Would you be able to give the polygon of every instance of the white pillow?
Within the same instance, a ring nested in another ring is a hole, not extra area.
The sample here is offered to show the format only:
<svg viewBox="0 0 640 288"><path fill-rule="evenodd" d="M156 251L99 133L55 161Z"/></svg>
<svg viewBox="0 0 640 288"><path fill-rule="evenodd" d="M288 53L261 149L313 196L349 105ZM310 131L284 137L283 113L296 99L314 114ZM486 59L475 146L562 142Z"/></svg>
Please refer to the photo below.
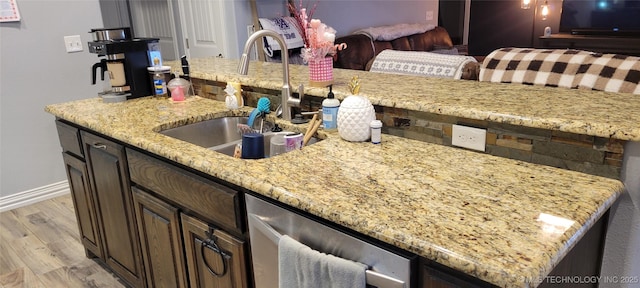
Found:
<svg viewBox="0 0 640 288"><path fill-rule="evenodd" d="M304 46L304 42L301 35L296 27L296 23L294 17L278 17L276 18L259 18L259 21L263 29L273 30L280 34L284 39L288 49L300 48ZM265 37L265 45L264 49L266 54L271 58L273 55L273 51L280 51L281 47L276 40L270 37Z"/></svg>

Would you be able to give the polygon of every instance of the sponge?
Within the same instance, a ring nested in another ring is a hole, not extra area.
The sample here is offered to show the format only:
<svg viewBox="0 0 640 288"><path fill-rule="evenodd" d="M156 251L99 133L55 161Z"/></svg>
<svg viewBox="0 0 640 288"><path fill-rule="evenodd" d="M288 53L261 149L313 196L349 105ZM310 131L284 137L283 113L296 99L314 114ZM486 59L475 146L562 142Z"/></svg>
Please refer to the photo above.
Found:
<svg viewBox="0 0 640 288"><path fill-rule="evenodd" d="M266 114L270 112L270 101L267 97L263 97L258 100L257 105L257 106L250 114L247 125L252 128L256 117L261 113L265 113Z"/></svg>

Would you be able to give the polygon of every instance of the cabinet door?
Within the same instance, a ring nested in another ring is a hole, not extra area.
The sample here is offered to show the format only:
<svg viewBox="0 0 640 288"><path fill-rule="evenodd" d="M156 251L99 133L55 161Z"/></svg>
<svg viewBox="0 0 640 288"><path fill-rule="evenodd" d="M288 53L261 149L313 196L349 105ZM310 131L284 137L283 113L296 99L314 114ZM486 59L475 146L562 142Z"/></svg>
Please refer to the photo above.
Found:
<svg viewBox="0 0 640 288"><path fill-rule="evenodd" d="M144 282L141 257L131 193L125 155L123 146L82 130L81 134L91 182L93 186L92 192L96 203L98 219L101 226L101 233L103 244L103 250L105 262L115 273L135 287L144 287Z"/></svg>
<svg viewBox="0 0 640 288"><path fill-rule="evenodd" d="M87 251L87 257L96 256L102 258L101 243L97 219L93 198L91 194L91 186L89 182L87 167L85 162L67 153L62 153L71 193L77 219L81 242Z"/></svg>
<svg viewBox="0 0 640 288"><path fill-rule="evenodd" d="M236 288L247 287L247 277L245 261L245 249L244 242L237 239L220 230L213 230L204 222L198 219L182 214L182 225L190 287ZM212 232L213 235L207 235Z"/></svg>
<svg viewBox="0 0 640 288"><path fill-rule="evenodd" d="M186 268L184 258L182 237L181 237L179 212L177 208L135 187L132 187L136 215L147 284L148 287L187 287L186 278Z"/></svg>
<svg viewBox="0 0 640 288"><path fill-rule="evenodd" d="M462 279L437 270L427 266L423 266L422 275L422 288L476 288L483 287L469 282Z"/></svg>

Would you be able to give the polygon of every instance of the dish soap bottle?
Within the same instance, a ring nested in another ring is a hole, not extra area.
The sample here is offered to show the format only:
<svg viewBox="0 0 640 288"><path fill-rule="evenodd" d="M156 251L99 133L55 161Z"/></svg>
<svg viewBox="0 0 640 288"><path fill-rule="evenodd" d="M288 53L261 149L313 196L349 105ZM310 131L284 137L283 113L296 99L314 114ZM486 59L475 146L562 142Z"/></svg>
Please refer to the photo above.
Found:
<svg viewBox="0 0 640 288"><path fill-rule="evenodd" d="M326 99L322 100L322 117L324 130L330 131L337 129L337 117L338 111L340 104L339 100L335 99L334 93L332 91L332 85L329 85L329 92Z"/></svg>

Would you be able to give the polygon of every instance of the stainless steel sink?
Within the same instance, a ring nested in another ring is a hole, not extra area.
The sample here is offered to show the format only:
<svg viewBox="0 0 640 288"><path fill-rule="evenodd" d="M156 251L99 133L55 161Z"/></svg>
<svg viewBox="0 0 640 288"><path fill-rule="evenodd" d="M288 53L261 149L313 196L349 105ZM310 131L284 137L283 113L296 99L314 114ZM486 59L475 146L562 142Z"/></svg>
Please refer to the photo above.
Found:
<svg viewBox="0 0 640 288"><path fill-rule="evenodd" d="M209 148L243 139L237 128L237 124L246 124L248 120L248 117L222 117L177 127L166 130L160 131L160 133L170 137L176 138L199 146Z"/></svg>
<svg viewBox="0 0 640 288"><path fill-rule="evenodd" d="M234 156L235 147L237 144L241 144L243 140L235 141L215 147L211 147L210 149L230 156ZM271 138L279 134L284 135L291 133L293 133L289 131L283 131L279 132L267 132L263 133L264 137L264 149L265 157L271 157L270 144ZM307 144L308 145L314 144L320 140L313 136Z"/></svg>
<svg viewBox="0 0 640 288"><path fill-rule="evenodd" d="M238 124L246 124L248 121L248 117L222 117L177 127L161 131L158 133L174 138L216 151L231 156L233 156L236 145L242 143L242 137L237 128ZM273 136L280 134L288 134L293 132L287 131L279 132L267 132L263 133L264 137L264 147L265 157L270 157L270 141ZM307 145L310 145L321 140L313 136Z"/></svg>

